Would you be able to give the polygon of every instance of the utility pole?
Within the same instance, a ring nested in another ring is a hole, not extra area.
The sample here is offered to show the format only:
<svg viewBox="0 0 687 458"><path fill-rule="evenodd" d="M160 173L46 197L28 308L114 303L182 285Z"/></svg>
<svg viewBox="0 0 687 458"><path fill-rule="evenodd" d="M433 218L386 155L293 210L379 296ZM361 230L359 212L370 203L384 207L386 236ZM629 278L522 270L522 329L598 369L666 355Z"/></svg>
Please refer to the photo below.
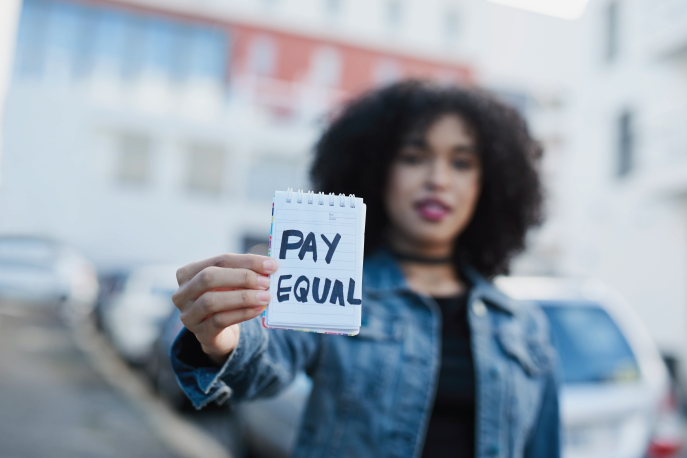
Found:
<svg viewBox="0 0 687 458"><path fill-rule="evenodd" d="M21 5L21 0L0 0L0 179L1 181L2 161L2 148L4 144L3 136L5 96L10 82L17 29Z"/></svg>

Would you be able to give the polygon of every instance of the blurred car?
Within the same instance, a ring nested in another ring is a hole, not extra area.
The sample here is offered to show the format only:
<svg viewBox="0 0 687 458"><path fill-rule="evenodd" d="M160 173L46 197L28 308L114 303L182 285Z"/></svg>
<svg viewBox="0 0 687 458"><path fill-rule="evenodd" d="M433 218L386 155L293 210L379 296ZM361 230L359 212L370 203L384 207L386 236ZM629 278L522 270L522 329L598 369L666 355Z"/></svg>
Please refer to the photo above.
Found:
<svg viewBox="0 0 687 458"><path fill-rule="evenodd" d="M562 444L564 458L672 458L678 456L683 446L683 424L674 387L671 383L666 367L656 346L630 307L614 292L598 282L548 278L503 277L496 280L497 286L513 298L539 303L549 320L553 342L559 354L561 381L560 397L563 433ZM258 457L287 457L294 444L302 412L310 392L311 382L303 373L286 392L275 398L248 403L242 408L250 447Z"/></svg>
<svg viewBox="0 0 687 458"><path fill-rule="evenodd" d="M35 306L53 306L59 304L64 305L66 311L84 315L92 311L98 292L98 283L95 269L90 261L73 248L52 239L30 236L0 236L0 298Z"/></svg>
<svg viewBox="0 0 687 458"><path fill-rule="evenodd" d="M189 411L194 410L193 406L183 392L177 381L176 376L172 368L170 358L170 350L174 340L183 327L180 317L180 311L175 307L172 312L163 325L160 333L155 342L153 352L145 370L151 381L156 391L176 408L180 410Z"/></svg>
<svg viewBox="0 0 687 458"><path fill-rule="evenodd" d="M595 280L580 281L567 279L502 277L496 281L498 287L515 299L534 301L541 306L550 323L553 342L558 352L562 385L560 394L563 429L563 450L565 458L659 458L678 457L683 445L683 424L673 386L666 366L654 342L633 310L617 293Z"/></svg>
<svg viewBox="0 0 687 458"><path fill-rule="evenodd" d="M164 265L147 265L136 267L103 277L110 281L104 283L108 293L102 297L97 312L103 330L121 356L133 364L145 364L152 355L155 343L164 325L174 308L171 296L177 288L176 275L177 266Z"/></svg>

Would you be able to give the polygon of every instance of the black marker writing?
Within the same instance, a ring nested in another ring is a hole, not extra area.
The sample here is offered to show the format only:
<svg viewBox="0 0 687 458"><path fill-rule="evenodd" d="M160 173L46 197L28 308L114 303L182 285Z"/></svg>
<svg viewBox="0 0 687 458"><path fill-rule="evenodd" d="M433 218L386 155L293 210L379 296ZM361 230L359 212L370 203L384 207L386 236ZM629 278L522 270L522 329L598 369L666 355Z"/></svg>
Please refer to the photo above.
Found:
<svg viewBox="0 0 687 458"><path fill-rule="evenodd" d="M338 298L339 305L344 306L343 283L336 279L334 285L330 299L330 304L335 304Z"/></svg>
<svg viewBox="0 0 687 458"><path fill-rule="evenodd" d="M333 256L335 250L341 238L340 234L337 233L332 242L330 242L322 233L321 236L322 238L327 245L328 246L328 250L327 254L325 258L326 263L328 264L330 263Z"/></svg>
<svg viewBox="0 0 687 458"><path fill-rule="evenodd" d="M317 254L316 239L314 233L310 232L306 237L303 243L298 256L301 261L307 252L313 252L313 261L316 262L317 260Z"/></svg>
<svg viewBox="0 0 687 458"><path fill-rule="evenodd" d="M294 296L296 300L303 303L307 302L307 299L310 288L310 282L308 278L304 276L300 276L297 280L293 288L294 292ZM305 282L306 286L305 288L301 287L299 290L299 285L303 282Z"/></svg>
<svg viewBox="0 0 687 458"><path fill-rule="evenodd" d="M296 230L283 230L281 245L280 250L279 259L286 259L286 251L292 249L296 249L300 248L303 243L303 232ZM289 243L288 239L291 236L299 237L299 240L297 242Z"/></svg>
<svg viewBox="0 0 687 458"><path fill-rule="evenodd" d="M328 296L331 285L331 279L325 279L324 289L321 297L319 294L319 290L320 278L316 277L313 280L313 289L312 287L313 294L313 298L315 302L321 304L325 302Z"/></svg>
<svg viewBox="0 0 687 458"><path fill-rule="evenodd" d="M362 303L361 299L355 299L354 296L355 285L355 281L351 278L350 280L349 278L349 283L347 296L347 300L349 304L353 305L357 305Z"/></svg>
<svg viewBox="0 0 687 458"><path fill-rule="evenodd" d="M289 299L289 294L281 294L283 293L287 293L291 291L291 287L286 287L282 288L281 285L282 280L287 280L293 277L291 276L293 275L284 275L280 276L278 281L277 296L278 302L282 302L290 300Z"/></svg>

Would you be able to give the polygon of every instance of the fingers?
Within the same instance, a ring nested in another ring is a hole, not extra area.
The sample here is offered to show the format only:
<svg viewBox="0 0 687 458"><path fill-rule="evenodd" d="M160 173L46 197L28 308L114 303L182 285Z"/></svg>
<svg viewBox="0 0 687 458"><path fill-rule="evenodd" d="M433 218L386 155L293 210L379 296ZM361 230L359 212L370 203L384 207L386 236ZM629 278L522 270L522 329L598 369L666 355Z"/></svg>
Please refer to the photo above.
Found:
<svg viewBox="0 0 687 458"><path fill-rule="evenodd" d="M259 274L251 270L239 268L235 269L228 269L211 266L207 267L186 283L174 294L173 299L175 303L182 309L186 303L194 301L206 292L221 289L225 290L236 289L266 290L269 286L269 278Z"/></svg>
<svg viewBox="0 0 687 458"><path fill-rule="evenodd" d="M229 311L247 311L252 313L258 309L262 310L270 302L270 293L266 291L244 290L228 291L211 291L204 294L194 302L186 311L182 312L181 319L186 328L195 333L195 328L205 321L210 320L216 320L215 315L222 314Z"/></svg>
<svg viewBox="0 0 687 458"><path fill-rule="evenodd" d="M251 307L241 309L221 312L213 315L199 325L192 331L200 341L208 340L212 340L223 330L232 325L247 321L260 315L263 311L263 307Z"/></svg>
<svg viewBox="0 0 687 458"><path fill-rule="evenodd" d="M269 257L249 254L240 255L236 254L225 254L218 256L189 264L181 268L177 272L177 280L180 287L189 281L206 268L213 266L223 268L239 268L251 270L257 273L265 275L269 275L277 270L277 264L275 260Z"/></svg>

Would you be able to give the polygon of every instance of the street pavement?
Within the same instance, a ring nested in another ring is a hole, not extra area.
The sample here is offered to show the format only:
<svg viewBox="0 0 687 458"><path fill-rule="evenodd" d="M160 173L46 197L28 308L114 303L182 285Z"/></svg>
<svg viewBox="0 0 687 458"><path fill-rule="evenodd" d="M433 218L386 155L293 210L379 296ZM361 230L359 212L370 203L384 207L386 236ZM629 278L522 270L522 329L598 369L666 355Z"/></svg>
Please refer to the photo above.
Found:
<svg viewBox="0 0 687 458"><path fill-rule="evenodd" d="M118 458L123 457L174 458L178 456L155 435L138 410L134 408L95 371L75 344L73 334L55 314L43 312L23 313L21 308L0 309L0 458Z"/></svg>

